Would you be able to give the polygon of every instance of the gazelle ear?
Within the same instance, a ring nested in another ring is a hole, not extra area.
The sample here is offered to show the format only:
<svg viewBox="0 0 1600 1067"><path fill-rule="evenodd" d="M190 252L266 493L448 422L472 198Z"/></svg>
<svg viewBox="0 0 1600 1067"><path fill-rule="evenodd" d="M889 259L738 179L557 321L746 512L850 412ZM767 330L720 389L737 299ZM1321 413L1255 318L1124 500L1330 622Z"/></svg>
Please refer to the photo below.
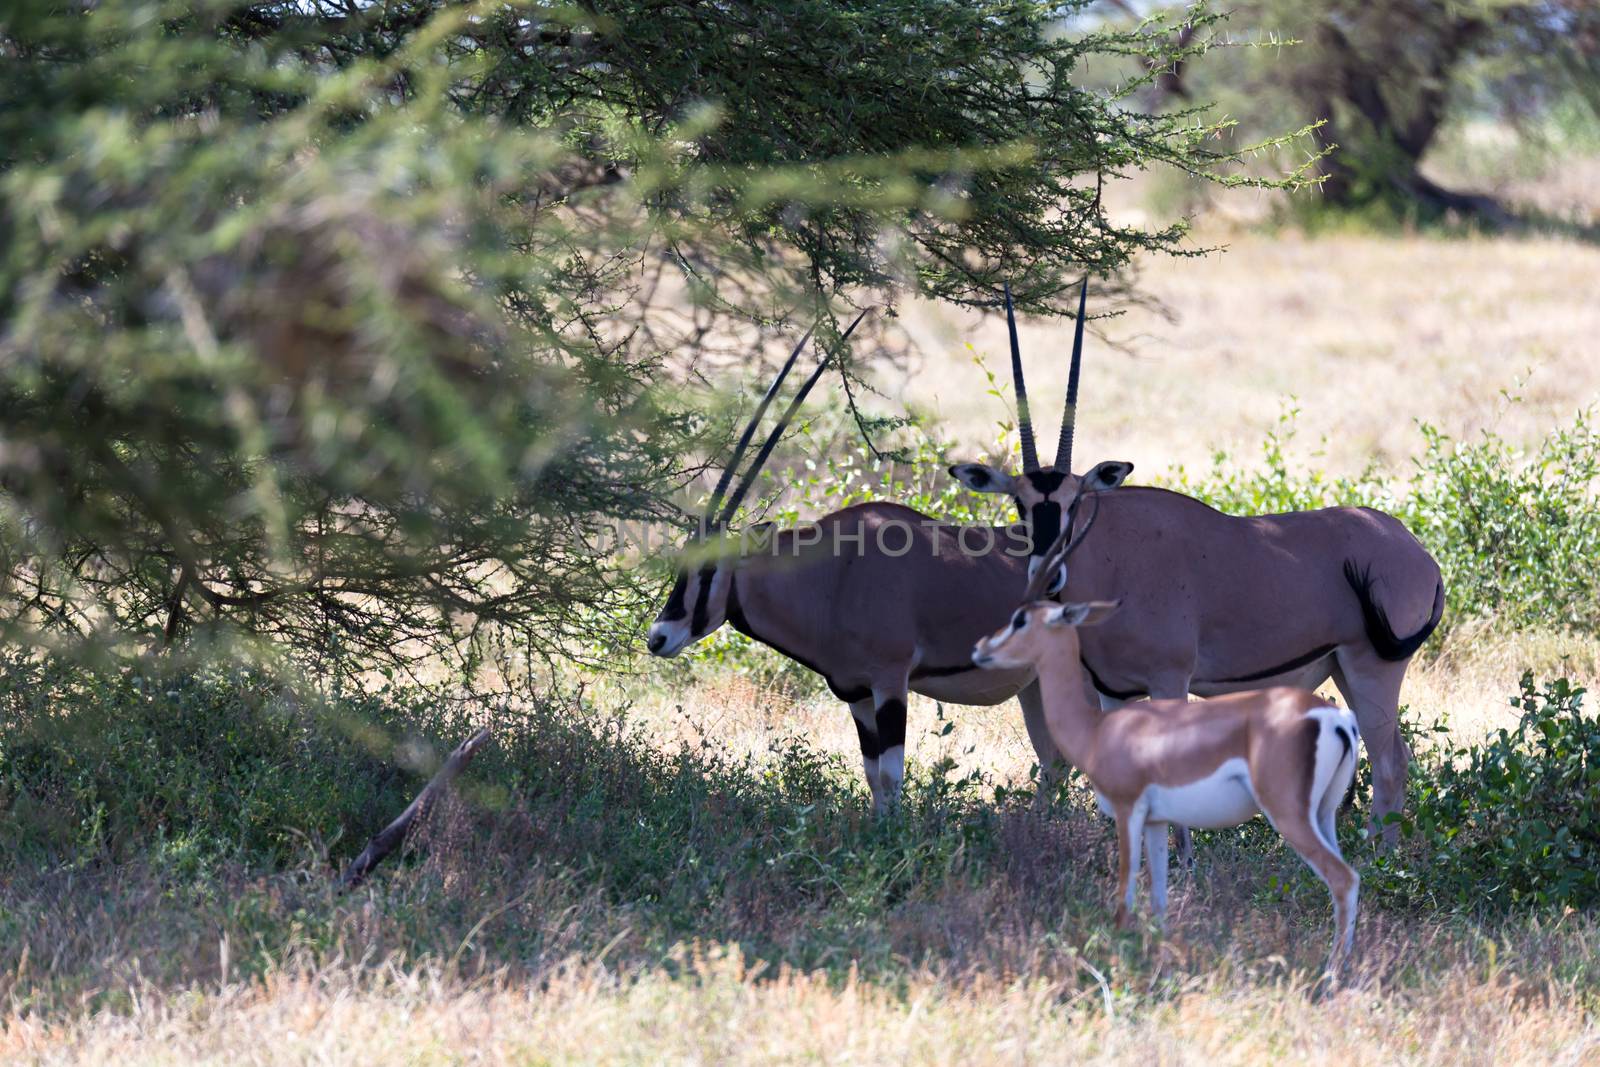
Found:
<svg viewBox="0 0 1600 1067"><path fill-rule="evenodd" d="M1044 618L1048 626L1078 626L1099 624L1114 614L1121 604L1121 599L1114 601L1096 601L1064 604L1048 613Z"/></svg>
<svg viewBox="0 0 1600 1067"><path fill-rule="evenodd" d="M975 492L988 493L1012 494L1015 480L1007 473L984 464L972 463L955 464L949 468L949 473L967 487Z"/></svg>
<svg viewBox="0 0 1600 1067"><path fill-rule="evenodd" d="M1092 601L1077 605L1084 610L1083 616L1075 625L1098 625L1116 613L1122 604L1121 598L1111 601Z"/></svg>
<svg viewBox="0 0 1600 1067"><path fill-rule="evenodd" d="M1111 489L1121 484L1133 471L1133 464L1125 461L1105 461L1098 464L1083 477L1082 488L1086 491L1098 491Z"/></svg>
<svg viewBox="0 0 1600 1067"><path fill-rule="evenodd" d="M1046 612L1043 620L1048 627L1074 626L1078 623L1079 611L1084 605L1070 603L1057 606Z"/></svg>

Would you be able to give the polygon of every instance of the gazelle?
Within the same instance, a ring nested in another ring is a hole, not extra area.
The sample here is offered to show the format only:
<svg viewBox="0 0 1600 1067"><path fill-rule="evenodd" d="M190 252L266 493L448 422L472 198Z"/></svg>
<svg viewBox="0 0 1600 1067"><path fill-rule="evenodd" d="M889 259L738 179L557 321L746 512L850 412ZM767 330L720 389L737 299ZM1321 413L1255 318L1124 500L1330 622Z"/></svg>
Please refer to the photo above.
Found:
<svg viewBox="0 0 1600 1067"><path fill-rule="evenodd" d="M1008 624L976 644L973 661L986 668L1036 671L1042 691L1047 728L1059 751L1090 780L1101 808L1116 819L1118 839L1118 926L1128 926L1135 906L1142 845L1149 854L1152 904L1159 919L1167 906L1167 823L1203 829L1237 826L1261 813L1329 888L1333 900L1334 934L1328 969L1333 971L1352 948L1360 878L1340 854L1335 825L1337 811L1355 775L1359 738L1356 718L1305 689L1274 687L1198 701L1154 700L1106 713L1089 701L1080 656L1078 627L1094 627L1117 613L1118 601L1057 604L1037 600L1017 610Z"/></svg>
<svg viewBox="0 0 1600 1067"><path fill-rule="evenodd" d="M1122 597L1125 606L1108 624L1085 631L1080 642L1084 668L1106 709L1141 696L1166 699L1213 695L1280 684L1312 689L1331 677L1359 721L1373 770L1372 824L1391 844L1396 830L1383 819L1401 806L1409 756L1398 727L1399 693L1410 658L1437 627L1445 605L1442 578L1436 562L1398 519L1369 508L1339 508L1252 517L1230 517L1188 496L1160 489L1122 486L1132 464L1103 462L1080 479L1070 470L1086 287L1080 309L1060 447L1053 468L1039 469L1032 443L1014 327L1011 334L1025 466L1020 478L981 464L957 464L950 472L972 490L1010 494L1030 532L1030 600L1049 594L1080 602Z"/></svg>
<svg viewBox="0 0 1600 1067"><path fill-rule="evenodd" d="M794 397L730 496L723 497L760 421L807 340L809 331L772 383L742 435L683 554L684 562L648 634L647 647L654 656L671 657L726 623L822 676L833 693L848 705L856 725L866 779L879 813L897 801L903 777L907 697L911 690L950 703L993 705L1017 696L1042 769L1040 799L1050 795L1056 763L1031 671L984 672L971 663L971 643L1006 619L1027 585L1026 546L1016 538L1016 527L951 526L895 503L873 502L846 507L806 526L741 539L728 528L757 473L829 360L825 357Z"/></svg>

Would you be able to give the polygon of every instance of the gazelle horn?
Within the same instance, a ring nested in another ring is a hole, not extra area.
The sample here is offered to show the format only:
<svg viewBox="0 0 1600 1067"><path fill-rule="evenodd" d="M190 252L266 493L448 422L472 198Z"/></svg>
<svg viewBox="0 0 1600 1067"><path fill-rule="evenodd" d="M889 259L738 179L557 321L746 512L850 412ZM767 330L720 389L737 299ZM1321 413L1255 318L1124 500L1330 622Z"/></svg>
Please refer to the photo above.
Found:
<svg viewBox="0 0 1600 1067"><path fill-rule="evenodd" d="M731 520L762 467L781 437L788 424L831 361L831 353L825 353L823 358L792 399L775 427L764 442L718 520L718 526L724 526ZM871 308L862 310L840 338L841 342L847 340Z"/></svg>
<svg viewBox="0 0 1600 1067"><path fill-rule="evenodd" d="M1055 462L1055 469L1070 473L1071 467L1081 359L1083 345L1086 308L1087 280L1086 274L1080 288L1080 299L1061 432Z"/></svg>
<svg viewBox="0 0 1600 1067"><path fill-rule="evenodd" d="M1009 335L1014 387L1017 405L1019 433L1023 457L1023 471L1037 470L1039 466L1027 398L1021 360L1019 342L1009 282L1004 283L1005 303Z"/></svg>
<svg viewBox="0 0 1600 1067"><path fill-rule="evenodd" d="M815 329L815 322L800 340L770 385L742 434L707 504L701 523L702 531L706 530L722 499L742 456L752 440L760 421Z"/></svg>

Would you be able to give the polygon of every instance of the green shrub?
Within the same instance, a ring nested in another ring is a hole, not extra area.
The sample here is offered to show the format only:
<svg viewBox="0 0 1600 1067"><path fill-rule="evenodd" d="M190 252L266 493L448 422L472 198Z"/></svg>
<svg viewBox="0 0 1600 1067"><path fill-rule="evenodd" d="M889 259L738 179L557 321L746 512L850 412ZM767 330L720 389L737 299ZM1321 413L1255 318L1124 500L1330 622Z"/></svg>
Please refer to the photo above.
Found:
<svg viewBox="0 0 1600 1067"><path fill-rule="evenodd" d="M1583 689L1562 678L1537 687L1530 671L1522 676L1520 695L1511 702L1523 712L1515 730L1501 729L1480 744L1444 747L1425 754L1414 768L1413 795L1400 822L1406 845L1394 856L1381 856L1366 877L1383 892L1420 903L1479 911L1500 911L1515 907L1588 908L1600 905L1600 719L1582 712Z"/></svg>
<svg viewBox="0 0 1600 1067"><path fill-rule="evenodd" d="M280 865L294 858L309 839L334 840L346 827L376 827L406 804L407 775L394 767L392 738L414 735L416 712L372 697L344 702L334 709L301 704L270 678L251 670L209 670L192 673L146 674L130 668L99 674L64 661L0 656L0 851L33 863L80 862L151 852L190 867L231 859Z"/></svg>
<svg viewBox="0 0 1600 1067"><path fill-rule="evenodd" d="M1289 409L1263 443L1260 467L1239 466L1225 453L1216 453L1210 471L1194 477L1180 467L1168 484L1232 514L1254 514L1335 506L1371 506L1398 516L1438 560L1447 589L1446 627L1470 617L1491 617L1511 627L1555 626L1589 632L1600 630L1600 438L1584 411L1569 426L1557 428L1524 455L1495 434L1485 432L1477 443L1458 442L1426 423L1419 428L1426 447L1404 484L1371 467L1354 477L1330 477L1318 471L1294 469L1284 452L1294 436L1297 409Z"/></svg>

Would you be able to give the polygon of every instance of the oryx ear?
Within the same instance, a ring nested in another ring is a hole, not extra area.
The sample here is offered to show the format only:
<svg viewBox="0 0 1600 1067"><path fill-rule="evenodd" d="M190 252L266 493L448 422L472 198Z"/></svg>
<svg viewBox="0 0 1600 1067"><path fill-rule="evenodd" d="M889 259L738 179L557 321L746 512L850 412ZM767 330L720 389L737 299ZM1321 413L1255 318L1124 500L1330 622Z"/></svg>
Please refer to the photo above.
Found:
<svg viewBox="0 0 1600 1067"><path fill-rule="evenodd" d="M1044 592L1044 597L1052 597L1059 593L1065 586L1067 578L1067 564L1063 562L1056 566L1054 574Z"/></svg>
<svg viewBox="0 0 1600 1067"><path fill-rule="evenodd" d="M1121 604L1121 599L1114 601L1096 601L1064 604L1046 615L1047 624L1053 626L1078 626L1099 624L1116 612Z"/></svg>
<svg viewBox="0 0 1600 1067"><path fill-rule="evenodd" d="M949 473L971 490L982 493L1012 494L1014 486L1014 478L1005 472L984 464L972 463L955 464L949 468Z"/></svg>
<svg viewBox="0 0 1600 1067"><path fill-rule="evenodd" d="M1094 491L1109 490L1121 484L1133 471L1133 464L1125 461L1105 461L1098 464L1082 478L1082 489L1086 491Z"/></svg>

